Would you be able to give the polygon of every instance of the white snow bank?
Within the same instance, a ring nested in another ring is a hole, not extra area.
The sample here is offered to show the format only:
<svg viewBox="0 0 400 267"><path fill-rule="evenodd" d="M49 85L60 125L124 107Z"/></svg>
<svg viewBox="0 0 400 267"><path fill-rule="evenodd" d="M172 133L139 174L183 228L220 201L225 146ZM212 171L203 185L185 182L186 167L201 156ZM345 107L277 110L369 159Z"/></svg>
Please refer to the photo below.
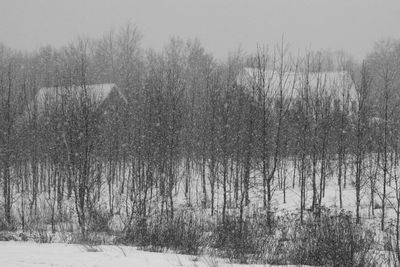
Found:
<svg viewBox="0 0 400 267"><path fill-rule="evenodd" d="M57 243L45 244L41 244L30 242L17 242L12 241L8 242L0 242L0 266L5 267L12 267L16 266L21 267L41 266L96 267L116 266L121 267L136 267L187 266L205 267L208 266L265 266L267 265L247 265L231 264L221 259L200 256L200 257L167 253L158 253L141 251L133 247L123 246L105 246L88 247L83 245L63 244Z"/></svg>

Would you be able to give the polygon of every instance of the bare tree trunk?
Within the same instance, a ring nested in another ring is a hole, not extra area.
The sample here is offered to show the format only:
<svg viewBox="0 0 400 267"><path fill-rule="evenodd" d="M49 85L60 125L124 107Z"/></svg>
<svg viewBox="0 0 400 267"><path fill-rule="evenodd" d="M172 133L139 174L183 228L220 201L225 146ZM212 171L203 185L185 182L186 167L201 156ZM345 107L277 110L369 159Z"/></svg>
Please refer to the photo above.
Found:
<svg viewBox="0 0 400 267"><path fill-rule="evenodd" d="M203 199L202 204L204 210L207 206L207 197L206 180L206 160L204 155L203 155L201 167L202 186L203 195Z"/></svg>

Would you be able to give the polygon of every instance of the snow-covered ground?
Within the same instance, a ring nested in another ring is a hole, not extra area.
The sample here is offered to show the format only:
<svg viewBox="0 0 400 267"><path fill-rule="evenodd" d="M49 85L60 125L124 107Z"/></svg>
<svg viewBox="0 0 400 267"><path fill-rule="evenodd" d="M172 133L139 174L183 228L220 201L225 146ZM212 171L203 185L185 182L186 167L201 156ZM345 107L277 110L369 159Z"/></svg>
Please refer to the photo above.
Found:
<svg viewBox="0 0 400 267"><path fill-rule="evenodd" d="M29 267L33 266L92 267L147 267L191 266L195 267L240 266L267 266L265 265L246 265L232 264L222 259L202 256L192 256L169 253L157 253L138 250L134 247L122 246L101 246L91 247L80 245L54 243L50 244L42 244L30 242L17 242L12 241L8 242L0 242L0 267Z"/></svg>
<svg viewBox="0 0 400 267"><path fill-rule="evenodd" d="M266 266L264 265L245 265L233 264L223 259L217 259L206 255L202 256L192 256L170 253L159 253L142 251L133 247L123 246L103 246L90 247L79 245L54 243L48 244L41 244L30 242L0 242L0 267L15 266L120 266L220 266ZM296 180L296 186L292 188L293 167L288 163L286 174L287 178L285 203L283 199L283 190L274 185L274 192L272 200L272 207L278 215L286 211L299 211L300 191ZM371 224L375 229L379 229L380 215L381 209L375 209L375 216L371 215L372 210L370 198L370 186L363 186L361 194L361 215L363 223ZM327 207L339 208L339 192L335 175L332 173L327 180L325 195L321 203ZM354 174L349 171L347 185L343 192L343 209L355 212L355 190L352 182ZM260 180L257 175L250 190L251 205L247 212L262 207L262 189ZM200 205L202 197L200 187L200 176L194 172L191 184L191 200L195 207ZM176 206L185 206L187 200L184 195L184 184L182 180L177 186L176 195ZM215 205L219 209L222 205L222 187L216 188ZM308 183L306 193L306 206L310 208L312 200L312 186ZM395 210L388 204L386 214L387 222L395 217ZM115 194L118 199L118 207L122 207L124 203L124 194ZM393 187L388 186L387 190L388 198L392 199L395 191ZM101 204L107 207L107 191L102 196ZM67 242L69 241L58 238L52 238L52 242ZM375 201L378 205L381 201L379 195L375 195ZM14 207L20 207L19 203L15 203ZM209 214L208 208L204 214ZM376 187L380 186L378 180ZM116 217L114 221L118 221Z"/></svg>

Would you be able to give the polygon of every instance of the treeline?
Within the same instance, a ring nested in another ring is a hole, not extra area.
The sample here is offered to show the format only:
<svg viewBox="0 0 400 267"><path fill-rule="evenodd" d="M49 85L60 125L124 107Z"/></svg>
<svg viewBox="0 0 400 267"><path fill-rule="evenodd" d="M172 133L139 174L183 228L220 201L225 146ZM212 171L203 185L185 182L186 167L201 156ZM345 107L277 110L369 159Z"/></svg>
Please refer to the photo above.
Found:
<svg viewBox="0 0 400 267"><path fill-rule="evenodd" d="M183 41L173 37L161 52L140 47L141 35L135 27L128 25L116 32L112 31L97 39L80 39L63 48L56 49L49 46L30 53L23 53L0 45L0 141L2 201L5 226L20 225L23 229L46 210L50 214L52 227L56 231L56 223L72 207L84 237L101 211L110 216L120 214L127 229L138 218L144 222L156 214L172 219L182 201L189 206L201 207L212 215L217 212L225 222L229 209L239 210L239 218L243 219L246 207L259 202L267 212L267 223L271 225L273 192L281 189L285 198L287 188L299 186L301 222L307 209L319 212L329 180L337 181L340 209L343 204L342 191L345 186L355 186L356 219L361 222L360 207L362 189L370 189L372 207L379 200L381 204L381 228L385 227L385 212L389 203L399 214L400 196L388 202L388 187L398 189L399 135L400 43L395 41L380 42L360 65L344 53L309 52L294 58L283 44L268 49L259 47L254 55L246 55L237 50L224 61L217 60L201 46L199 41ZM115 83L125 96L126 103L105 107L88 96L85 88L79 98L72 97L60 104L38 108L36 95L41 87L85 87L102 83ZM312 204L307 208L306 189L312 187ZM331 83L329 73L342 73Z"/></svg>

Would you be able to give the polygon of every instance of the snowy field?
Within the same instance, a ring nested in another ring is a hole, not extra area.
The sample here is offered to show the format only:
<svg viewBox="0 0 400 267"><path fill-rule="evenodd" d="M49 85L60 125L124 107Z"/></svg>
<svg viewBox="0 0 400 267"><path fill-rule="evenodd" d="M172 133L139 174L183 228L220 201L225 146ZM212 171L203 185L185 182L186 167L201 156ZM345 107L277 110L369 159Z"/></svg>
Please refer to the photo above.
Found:
<svg viewBox="0 0 400 267"><path fill-rule="evenodd" d="M67 266L71 267L78 266L94 267L113 266L148 266L152 267L161 266L196 266L200 267L215 266L271 266L269 265L262 265L232 264L226 259L217 258L206 255L196 256L177 254L171 252L165 253L150 252L139 250L135 247L111 245L91 246L77 244L55 243L48 243L44 244L31 241L26 242L20 241L0 241L0 267L25 266ZM288 188L286 194L286 203L283 202L283 191L278 189L274 192L273 201L273 206L279 216L284 211L294 211L298 209L300 198L298 185L294 188ZM371 217L370 212L368 192L364 192L361 205L362 215L364 222L372 223L378 230L380 210L375 210L375 216ZM327 184L325 196L322 203L328 207L338 208L338 190L336 182L332 181ZM343 192L343 208L347 210L354 211L355 189L349 185ZM312 192L309 188L306 192L307 198L307 206L311 205L312 198ZM255 203L259 202L260 198L254 190L252 196ZM394 218L394 212L389 206L387 218ZM221 194L217 189L216 205L220 204L218 200ZM56 238L52 242L63 242Z"/></svg>
<svg viewBox="0 0 400 267"><path fill-rule="evenodd" d="M0 267L7 267L55 266L66 267L109 267L113 266L118 267L154 267L191 266L195 267L240 266L270 266L268 265L249 265L231 264L222 259L202 256L199 257L169 253L157 253L138 250L134 247L122 246L102 246L90 247L82 245L62 244L58 243L48 244L41 244L30 242L0 242Z"/></svg>

